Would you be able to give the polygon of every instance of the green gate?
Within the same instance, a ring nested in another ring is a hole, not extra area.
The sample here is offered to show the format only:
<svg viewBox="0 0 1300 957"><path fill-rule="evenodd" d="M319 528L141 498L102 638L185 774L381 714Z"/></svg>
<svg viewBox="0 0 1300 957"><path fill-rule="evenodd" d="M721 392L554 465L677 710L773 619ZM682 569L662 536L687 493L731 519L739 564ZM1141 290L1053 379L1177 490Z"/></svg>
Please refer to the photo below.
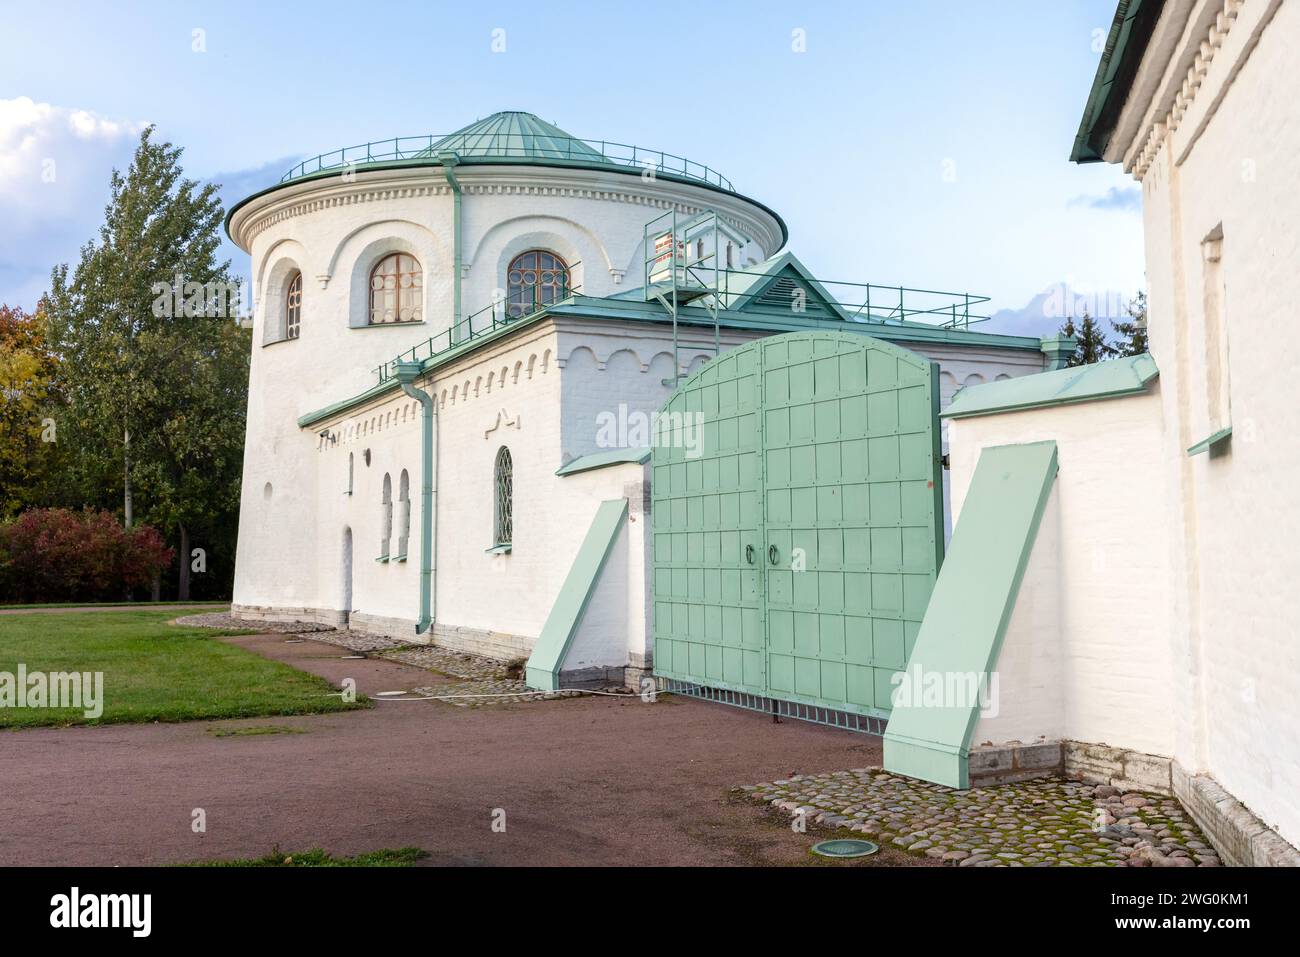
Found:
<svg viewBox="0 0 1300 957"><path fill-rule="evenodd" d="M819 332L774 335L722 354L677 387L660 412L652 462L654 668L661 687L766 711L878 732L890 708L891 676L905 667L943 556L937 365L919 355L862 334Z"/></svg>

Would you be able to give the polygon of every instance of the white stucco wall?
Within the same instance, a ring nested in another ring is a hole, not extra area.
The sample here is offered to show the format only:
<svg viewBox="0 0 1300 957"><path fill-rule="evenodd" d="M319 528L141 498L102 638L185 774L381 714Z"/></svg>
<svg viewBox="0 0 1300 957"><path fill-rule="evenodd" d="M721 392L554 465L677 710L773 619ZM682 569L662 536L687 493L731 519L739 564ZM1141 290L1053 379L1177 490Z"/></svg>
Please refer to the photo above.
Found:
<svg viewBox="0 0 1300 957"><path fill-rule="evenodd" d="M1124 112L1112 157L1142 179L1152 352L1160 368L1165 431L1161 443L1161 485L1174 507L1167 549L1176 584L1170 607L1175 677L1175 757L1191 772L1206 772L1294 845L1300 837L1300 655L1296 643L1294 586L1300 567L1293 531L1300 523L1294 478L1300 469L1300 414L1291 389L1299 365L1289 337L1294 303L1300 289L1297 174L1300 126L1296 121L1296 93L1300 88L1300 5L1272 0L1230 4L1183 1L1169 5L1161 25L1179 38L1169 62L1150 52ZM1234 434L1223 454L1187 456L1186 449L1229 420ZM1206 260L1206 240L1222 233L1218 266ZM1226 382L1213 369L1219 349L1227 349ZM1225 397L1217 417L1213 413L1216 392Z"/></svg>
<svg viewBox="0 0 1300 957"><path fill-rule="evenodd" d="M1162 420L1160 386L1149 393L1127 398L950 420L950 432L954 513L957 524L981 449L993 446L1055 440L1059 470L997 665L1007 706L999 719L980 721L973 742L1032 741L1042 736L1098 743L1168 756L1174 748L1174 668L1167 613L1172 587L1168 550L1169 505L1163 493ZM1049 681L1052 660L1059 661L1059 676Z"/></svg>

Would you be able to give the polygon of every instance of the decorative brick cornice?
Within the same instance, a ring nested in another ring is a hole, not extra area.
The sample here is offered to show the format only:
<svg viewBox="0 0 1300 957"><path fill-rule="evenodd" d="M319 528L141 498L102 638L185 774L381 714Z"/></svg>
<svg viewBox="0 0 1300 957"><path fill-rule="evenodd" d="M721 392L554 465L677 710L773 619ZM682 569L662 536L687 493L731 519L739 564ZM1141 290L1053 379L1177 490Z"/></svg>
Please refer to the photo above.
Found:
<svg viewBox="0 0 1300 957"><path fill-rule="evenodd" d="M1201 88L1211 63L1235 23L1246 0L1224 0L1223 9L1216 15L1200 45L1198 50L1168 111L1151 126L1143 145L1136 153L1129 170L1136 179L1142 180L1171 134L1177 131L1182 120Z"/></svg>

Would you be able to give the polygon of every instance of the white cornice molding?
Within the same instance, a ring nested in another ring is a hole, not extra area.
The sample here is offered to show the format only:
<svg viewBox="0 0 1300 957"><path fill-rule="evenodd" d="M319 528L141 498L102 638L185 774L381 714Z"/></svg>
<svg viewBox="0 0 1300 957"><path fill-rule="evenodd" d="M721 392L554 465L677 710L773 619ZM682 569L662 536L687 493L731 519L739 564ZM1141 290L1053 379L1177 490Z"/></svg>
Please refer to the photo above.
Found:
<svg viewBox="0 0 1300 957"><path fill-rule="evenodd" d="M603 171L524 166L483 166L459 166L456 175L466 195L552 196L636 204L664 211L675 208L687 216L712 208L733 229L758 239L765 251L774 252L781 244L780 226L770 214L744 197L662 179L642 180L623 174ZM407 169L360 172L299 182L254 199L231 217L229 231L236 244L247 253L258 235L278 223L329 208L372 202L451 195L440 167L419 167Z"/></svg>

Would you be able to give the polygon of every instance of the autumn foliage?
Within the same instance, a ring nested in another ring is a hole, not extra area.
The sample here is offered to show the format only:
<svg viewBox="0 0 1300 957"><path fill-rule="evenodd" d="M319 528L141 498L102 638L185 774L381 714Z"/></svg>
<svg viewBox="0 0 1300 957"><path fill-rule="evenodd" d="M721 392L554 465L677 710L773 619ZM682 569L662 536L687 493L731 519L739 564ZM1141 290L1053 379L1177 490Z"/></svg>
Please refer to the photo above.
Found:
<svg viewBox="0 0 1300 957"><path fill-rule="evenodd" d="M28 510L7 524L0 525L0 603L82 602L125 600L130 590L148 587L156 574L170 566L174 553L155 529L147 525L125 530L111 513L87 509L80 512L58 508Z"/></svg>

